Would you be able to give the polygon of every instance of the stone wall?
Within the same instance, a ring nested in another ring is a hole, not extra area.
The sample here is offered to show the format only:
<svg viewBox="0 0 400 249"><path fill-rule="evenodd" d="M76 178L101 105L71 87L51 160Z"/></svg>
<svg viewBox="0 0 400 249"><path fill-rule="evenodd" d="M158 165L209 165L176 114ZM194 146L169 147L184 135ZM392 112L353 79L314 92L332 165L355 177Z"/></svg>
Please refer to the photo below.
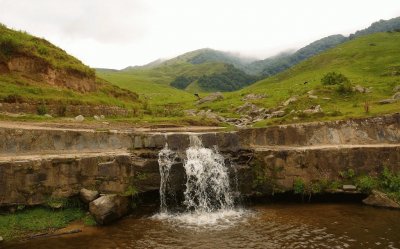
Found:
<svg viewBox="0 0 400 249"><path fill-rule="evenodd" d="M170 175L172 192L176 193L184 191L185 177L182 166L185 159L184 151L189 146L192 133L139 133L123 131L70 130L27 127L29 128L0 128L0 206L17 204L32 205L43 203L50 197L69 197L77 194L80 188L96 189L103 193L123 193L131 188L141 193L154 192L159 189L160 179L157 157L159 151L167 142L170 149L177 151L179 156L174 164ZM291 190L295 179L299 178L308 183L323 180L333 181L338 179L341 171L352 169L357 174L378 174L385 166L395 171L400 171L400 123L399 114L360 120L278 126L266 128L242 130L237 132L200 133L194 134L201 138L205 147L212 148L216 146L223 155L231 177L233 186L238 185L238 189L243 195L250 196L262 194L271 194L277 191Z"/></svg>

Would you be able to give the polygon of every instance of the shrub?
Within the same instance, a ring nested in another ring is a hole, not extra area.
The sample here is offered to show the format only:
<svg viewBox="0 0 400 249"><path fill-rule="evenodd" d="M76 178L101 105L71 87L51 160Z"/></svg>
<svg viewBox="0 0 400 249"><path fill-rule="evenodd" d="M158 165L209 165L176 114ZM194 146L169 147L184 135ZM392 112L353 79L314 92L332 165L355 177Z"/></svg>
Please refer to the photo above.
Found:
<svg viewBox="0 0 400 249"><path fill-rule="evenodd" d="M17 94L12 94L7 96L2 100L6 103L23 103L24 101L23 97Z"/></svg>
<svg viewBox="0 0 400 249"><path fill-rule="evenodd" d="M392 172L387 168L385 167L381 175L381 186L385 191L390 192L400 192L400 174L397 174Z"/></svg>
<svg viewBox="0 0 400 249"><path fill-rule="evenodd" d="M47 112L47 108L44 102L43 102L37 106L37 114L40 115L45 115Z"/></svg>
<svg viewBox="0 0 400 249"><path fill-rule="evenodd" d="M295 194L304 194L306 189L306 186L303 180L299 178L298 178L294 180L293 186L293 190Z"/></svg>
<svg viewBox="0 0 400 249"><path fill-rule="evenodd" d="M61 103L61 104L57 106L56 111L57 115L60 117L65 117L66 115L67 109L67 105L65 103Z"/></svg>
<svg viewBox="0 0 400 249"><path fill-rule="evenodd" d="M321 80L321 83L324 85L337 85L341 84L348 83L350 82L348 78L342 74L340 73L332 72L328 72L330 73L325 74Z"/></svg>
<svg viewBox="0 0 400 249"><path fill-rule="evenodd" d="M338 85L336 89L336 92L341 95L347 95L353 93L353 86L349 83L351 82L345 82L343 83Z"/></svg>
<svg viewBox="0 0 400 249"><path fill-rule="evenodd" d="M377 179L370 176L362 176L357 179L357 183L356 184L358 189L365 193L369 193L370 192L374 189L378 187L378 183Z"/></svg>

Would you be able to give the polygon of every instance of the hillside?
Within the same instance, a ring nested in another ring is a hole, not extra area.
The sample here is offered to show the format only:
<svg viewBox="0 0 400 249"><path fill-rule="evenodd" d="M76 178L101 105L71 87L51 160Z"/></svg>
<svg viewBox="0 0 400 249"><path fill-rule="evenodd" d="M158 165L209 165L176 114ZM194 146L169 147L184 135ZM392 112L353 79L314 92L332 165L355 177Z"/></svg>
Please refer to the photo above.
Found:
<svg viewBox="0 0 400 249"><path fill-rule="evenodd" d="M56 109L62 109L64 114L74 106L82 106L86 105L97 106L113 106L123 108L139 108L138 94L120 88L100 79L95 77L95 71L64 51L45 40L31 35L25 32L16 31L8 28L4 25L0 25L0 97L1 107L3 111L11 110L17 106L23 111L30 112L35 112L35 110L41 108L41 114L47 111L54 114Z"/></svg>
<svg viewBox="0 0 400 249"><path fill-rule="evenodd" d="M201 106L205 109L209 108L218 113L234 116L237 112L237 108L247 102L252 103L259 107L275 110L284 110L284 116L280 118L275 118L259 122L259 126L271 122L297 122L301 120L328 119L337 119L349 117L367 116L377 114L395 112L400 110L400 101L394 101L388 104L379 104L378 102L384 99L390 99L398 90L400 83L400 37L400 32L384 32L365 36L361 36L304 61L293 67L277 75L258 82L237 92L227 94L224 100ZM348 84L326 85L321 84L322 78L332 71L341 74L348 78ZM296 112L307 109L318 104L324 112L314 115L304 115ZM249 94L262 94L268 97L247 101L242 98ZM292 96L295 100L285 106L281 105ZM356 85L359 90L352 90ZM367 104L369 111L365 110Z"/></svg>
<svg viewBox="0 0 400 249"><path fill-rule="evenodd" d="M132 75L132 80L140 79L146 81L154 82L179 89L191 92L232 91L240 89L254 82L259 78L248 74L242 70L248 62L253 61L250 59L243 59L227 53L210 49L202 49L189 52L169 60L163 61L158 61L139 67L129 67L117 72L109 72L109 76L119 74L125 75Z"/></svg>

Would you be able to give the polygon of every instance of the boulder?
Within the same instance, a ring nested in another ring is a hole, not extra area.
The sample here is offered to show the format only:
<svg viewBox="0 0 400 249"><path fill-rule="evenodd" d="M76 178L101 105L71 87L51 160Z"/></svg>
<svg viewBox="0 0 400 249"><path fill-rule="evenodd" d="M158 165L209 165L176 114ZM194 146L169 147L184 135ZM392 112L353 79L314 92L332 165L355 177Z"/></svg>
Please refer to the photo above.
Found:
<svg viewBox="0 0 400 249"><path fill-rule="evenodd" d="M101 118L99 116L95 115L92 117L96 120L100 120Z"/></svg>
<svg viewBox="0 0 400 249"><path fill-rule="evenodd" d="M205 103L212 102L224 99L223 95L221 94L223 93L217 92L215 93L213 93L205 97L198 100L197 103L197 104L201 104Z"/></svg>
<svg viewBox="0 0 400 249"><path fill-rule="evenodd" d="M297 97L292 97L290 98L283 103L283 106L287 106L292 103L296 102L298 100Z"/></svg>
<svg viewBox="0 0 400 249"><path fill-rule="evenodd" d="M354 86L352 90L355 92L364 93L368 93L372 91L368 88L366 88L360 85L355 85L357 86Z"/></svg>
<svg viewBox="0 0 400 249"><path fill-rule="evenodd" d="M312 95L307 96L311 99L318 99L318 96Z"/></svg>
<svg viewBox="0 0 400 249"><path fill-rule="evenodd" d="M79 122L83 122L85 118L83 117L85 116L79 115L75 117L75 121Z"/></svg>
<svg viewBox="0 0 400 249"><path fill-rule="evenodd" d="M190 110L184 110L184 114L187 116L196 116L196 112L197 114L196 110L192 109L188 109Z"/></svg>
<svg viewBox="0 0 400 249"><path fill-rule="evenodd" d="M400 85L396 86L393 88L393 92L400 92Z"/></svg>
<svg viewBox="0 0 400 249"><path fill-rule="evenodd" d="M400 100L400 92L398 92L394 94L392 98L396 100Z"/></svg>
<svg viewBox="0 0 400 249"><path fill-rule="evenodd" d="M248 94L244 97L242 99L243 101L254 100L262 99L267 97L267 95L265 94L255 94L251 93L253 94Z"/></svg>
<svg viewBox="0 0 400 249"><path fill-rule="evenodd" d="M104 195L89 203L89 210L95 219L97 223L103 225L108 224L122 217L128 213L129 209L129 201L127 197L116 195Z"/></svg>
<svg viewBox="0 0 400 249"><path fill-rule="evenodd" d="M381 100L377 103L382 104L388 104L396 102L396 99L384 99L382 100Z"/></svg>
<svg viewBox="0 0 400 249"><path fill-rule="evenodd" d="M101 120L105 119L105 116L104 115L100 115L100 119L103 119Z"/></svg>
<svg viewBox="0 0 400 249"><path fill-rule="evenodd" d="M99 197L99 192L97 191L90 190L83 188L80 191L80 199L85 203L89 203Z"/></svg>
<svg viewBox="0 0 400 249"><path fill-rule="evenodd" d="M310 109L307 109L302 112L308 114L322 113L323 111L321 107L319 106L321 105L317 105L315 106L311 106Z"/></svg>
<svg viewBox="0 0 400 249"><path fill-rule="evenodd" d="M271 118L278 117L282 117L286 115L285 111L279 110L280 111L275 111L271 113L269 117Z"/></svg>
<svg viewBox="0 0 400 249"><path fill-rule="evenodd" d="M342 188L344 191L356 191L357 190L356 186L352 185L343 185Z"/></svg>
<svg viewBox="0 0 400 249"><path fill-rule="evenodd" d="M373 206L390 208L394 208L399 209L400 207L399 203L396 202L388 197L385 193L375 190L373 190L371 194L365 199L363 201L364 204Z"/></svg>

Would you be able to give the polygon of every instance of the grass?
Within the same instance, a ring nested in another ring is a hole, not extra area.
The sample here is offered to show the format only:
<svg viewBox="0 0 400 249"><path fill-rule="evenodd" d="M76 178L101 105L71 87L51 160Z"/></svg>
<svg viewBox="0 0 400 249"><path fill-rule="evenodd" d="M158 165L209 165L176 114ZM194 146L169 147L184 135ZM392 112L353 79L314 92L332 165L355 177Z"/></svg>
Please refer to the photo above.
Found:
<svg viewBox="0 0 400 249"><path fill-rule="evenodd" d="M25 32L19 32L8 28L4 25L0 24L0 62L5 61L13 57L22 55L36 58L44 63L48 64L57 69L62 69L68 72L89 77L94 77L95 71L74 57L68 54L63 50L55 46L44 39L33 36Z"/></svg>
<svg viewBox="0 0 400 249"><path fill-rule="evenodd" d="M273 77L265 79L239 91L231 93L226 93L223 101L208 104L203 107L222 113L234 113L236 108L245 103L241 99L249 93L260 93L269 95L266 99L251 101L256 105L267 108L277 107L283 102L293 96L297 96L300 100L288 106L288 111L308 109L311 105L321 105L325 115L319 116L297 117L302 121L325 120L332 120L357 117L373 116L388 113L392 113L400 110L400 102L386 105L378 105L377 101L391 97L394 93L392 90L396 85L400 85L399 69L400 53L400 32L380 33L357 38L309 59ZM324 86L320 80L329 72L336 72L344 74L353 86L358 85L372 89L372 93L362 93L340 94L334 86ZM284 123L299 122L299 120L293 121L294 115L281 118L261 121L255 126L263 126L275 123ZM316 93L312 95L317 95L319 99L309 99L307 92L312 90ZM366 101L370 104L370 111L366 113L363 106ZM327 100L322 98L331 98Z"/></svg>
<svg viewBox="0 0 400 249"><path fill-rule="evenodd" d="M73 221L82 220L85 225L95 225L93 218L90 216L86 215L86 211L78 207L71 207L59 210L54 210L43 207L37 207L33 208L27 209L10 214L0 214L0 235L6 240L11 240L27 236L38 233L47 232L65 227Z"/></svg>

